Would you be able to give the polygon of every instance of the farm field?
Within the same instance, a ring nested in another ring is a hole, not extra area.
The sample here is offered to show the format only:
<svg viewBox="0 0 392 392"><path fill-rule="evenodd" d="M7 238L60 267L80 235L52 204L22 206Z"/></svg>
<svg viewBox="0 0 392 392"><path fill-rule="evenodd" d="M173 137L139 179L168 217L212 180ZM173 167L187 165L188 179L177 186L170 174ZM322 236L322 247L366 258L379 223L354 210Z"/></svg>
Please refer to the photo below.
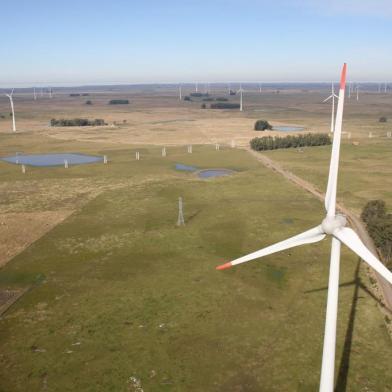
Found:
<svg viewBox="0 0 392 392"><path fill-rule="evenodd" d="M299 125L313 131L328 131L330 106L318 104L324 92L280 93L266 92L264 96L250 95L246 112L202 110L199 102L179 103L173 92L140 92L91 94L92 108L84 104L84 97L73 99L64 94L41 103L21 97L20 133L9 134L9 119L0 119L0 156L13 155L17 152L77 152L108 156L109 163L49 168L28 167L25 175L18 166L0 161L1 221L0 232L3 237L0 276L0 290L28 290L0 319L0 391L139 391L138 382L145 391L313 391L318 389L328 276L330 241L282 252L228 271L215 271L218 264L298 233L319 223L324 207L318 200L260 164L245 149L228 147L233 139L238 147L245 147L257 133L252 130L255 119L265 118L275 124ZM349 250L343 246L336 365L337 391L389 391L392 387L392 375L389 371L392 346L383 314L379 310L366 269ZM391 127L376 120L391 109L391 97L367 94L361 104L348 103L343 130L352 132L352 141L344 139L338 199L358 213L367 200L381 197L391 204L390 169L392 139L381 138ZM324 190L330 146L293 150L268 151L266 155ZM48 128L48 122L53 118L105 118L109 126L86 128ZM173 170L176 163L205 168L227 168L237 172L232 176L207 180L198 179L197 174ZM179 195L184 198L185 227L176 227ZM113 108L105 104L113 94L117 98L130 97L131 104ZM167 146L167 157L161 157L161 146ZM193 154L186 153L187 144L193 144ZM380 137L368 138L369 129ZM140 151L141 161L135 161L135 152ZM0 114L8 110L2 101ZM221 143L221 150L215 151L215 143Z"/></svg>

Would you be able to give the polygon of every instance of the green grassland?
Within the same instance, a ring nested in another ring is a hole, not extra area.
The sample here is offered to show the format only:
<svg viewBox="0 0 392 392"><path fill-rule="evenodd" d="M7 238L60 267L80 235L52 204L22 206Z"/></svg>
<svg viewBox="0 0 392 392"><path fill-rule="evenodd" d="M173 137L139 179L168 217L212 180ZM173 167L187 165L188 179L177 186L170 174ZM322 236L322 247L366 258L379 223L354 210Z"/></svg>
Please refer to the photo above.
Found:
<svg viewBox="0 0 392 392"><path fill-rule="evenodd" d="M392 159L392 139L385 138L361 139L359 146L346 141L342 144L338 191L338 200L359 213L368 200L380 198L384 199L392 209L392 179L391 175ZM284 167L303 178L316 185L321 191L325 191L330 157L330 147L312 147L299 150L295 149L263 152L272 159L280 163Z"/></svg>
<svg viewBox="0 0 392 392"><path fill-rule="evenodd" d="M0 207L5 211L57 208L61 205L79 205L73 215L25 250L0 270L0 288L31 287L30 291L14 304L0 321L0 391L138 391L130 377L140 380L144 391L313 391L318 389L326 297L325 287L328 279L329 241L287 251L226 271L215 271L216 265L318 224L323 214L322 204L310 195L261 165L246 151L234 149L215 151L214 146L194 146L192 155L181 147L169 148L167 158L160 157L160 148L152 146L124 146L109 150L98 144L87 145L21 136L17 139L3 135L1 154L17 151L74 151L108 155L110 163L60 168L28 168L25 176L17 166L1 163L0 180L5 196ZM352 310L355 285L344 285L340 291L337 356L338 390L361 391L390 391L392 384L390 365L392 346L382 316L374 299L361 289L355 303L355 319ZM234 176L201 181L193 174L173 171L176 162L207 168L223 167L238 171ZM322 173L329 148L319 148L303 153L284 151L299 173L306 157L317 159L314 167ZM341 282L352 282L358 259L344 247L342 253ZM83 203L76 203L84 194L71 194L62 200L49 196L50 192L63 193L76 184L80 188L100 190ZM176 228L178 196L183 196L186 227ZM21 193L16 201L11 190L20 186L32 189L42 183L46 184L34 198L34 191ZM362 283L369 285L363 265L360 272ZM273 151L271 157L283 160L283 152ZM352 344L349 361L343 346ZM140 162L134 159L136 149L142 154Z"/></svg>

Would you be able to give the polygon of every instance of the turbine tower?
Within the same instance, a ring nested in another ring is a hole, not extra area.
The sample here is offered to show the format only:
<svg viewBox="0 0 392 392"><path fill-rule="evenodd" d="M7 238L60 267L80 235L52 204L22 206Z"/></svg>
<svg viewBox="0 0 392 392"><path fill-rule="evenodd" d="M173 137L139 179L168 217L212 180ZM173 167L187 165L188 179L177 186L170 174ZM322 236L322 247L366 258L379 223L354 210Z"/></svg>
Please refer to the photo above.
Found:
<svg viewBox="0 0 392 392"><path fill-rule="evenodd" d="M181 102L182 98L182 86L183 85L179 84L179 99Z"/></svg>
<svg viewBox="0 0 392 392"><path fill-rule="evenodd" d="M185 224L183 213L183 204L182 197L179 197L178 201L179 203L179 210L178 215L177 226L184 226Z"/></svg>
<svg viewBox="0 0 392 392"><path fill-rule="evenodd" d="M34 86L33 91L34 100L37 100L36 88Z"/></svg>
<svg viewBox="0 0 392 392"><path fill-rule="evenodd" d="M329 234L332 238L330 262L330 271L328 289L326 317L320 384L320 392L333 392L334 386L335 353L336 339L336 327L338 307L340 248L342 242L392 285L392 274L367 248L356 233L350 228L346 227L346 218L342 215L336 213L336 198L339 160L344 102L346 79L346 64L344 64L341 76L338 105L334 131L329 173L325 202L326 215L321 224L300 234L217 267L220 270L283 250L305 244L314 243L322 240Z"/></svg>
<svg viewBox="0 0 392 392"><path fill-rule="evenodd" d="M332 108L331 121L330 132L333 133L334 129L334 125L335 107L335 98L340 98L335 94L334 89L334 84L332 83L331 91L331 95L323 101L323 103L329 101L331 98L332 100Z"/></svg>
<svg viewBox="0 0 392 392"><path fill-rule="evenodd" d="M240 110L242 113L243 109L243 91L244 91L242 87L242 84L240 84L240 89L238 91L240 94Z"/></svg>
<svg viewBox="0 0 392 392"><path fill-rule="evenodd" d="M13 96L14 90L13 88L10 94L4 94L9 98L10 102L11 109L12 115L12 126L13 132L16 132L16 127L15 114L14 109Z"/></svg>

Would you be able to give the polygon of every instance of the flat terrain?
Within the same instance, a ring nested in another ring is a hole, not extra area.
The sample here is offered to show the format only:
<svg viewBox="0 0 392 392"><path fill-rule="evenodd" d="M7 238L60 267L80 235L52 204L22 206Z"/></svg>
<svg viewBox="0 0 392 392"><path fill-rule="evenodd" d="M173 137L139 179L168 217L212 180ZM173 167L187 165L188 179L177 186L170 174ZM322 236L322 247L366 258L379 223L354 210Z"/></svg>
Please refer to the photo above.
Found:
<svg viewBox="0 0 392 392"><path fill-rule="evenodd" d="M23 175L19 166L0 162L0 230L3 240L0 276L0 291L28 290L0 319L0 391L137 391L139 379L144 391L314 391L318 388L328 273L329 241L283 252L229 271L215 272L215 265L317 225L323 214L322 203L262 165L245 150L228 148L232 140L244 147L255 134L252 128L255 119L265 118L274 124L299 125L314 131L328 131L329 105L320 105L323 91L251 94L245 112L200 109L200 102L178 102L174 92L129 92L91 93L89 97L72 98L64 94L34 102L26 96L15 97L20 133L9 134L9 118L0 119L0 151L2 156L23 152L82 152L108 156L110 162L64 168L31 168ZM392 386L389 364L392 353L391 340L364 266L344 247L342 261L337 357L337 391L390 391ZM368 94L359 102L348 102L344 129L353 135L343 144L339 199L358 212L369 198L383 198L390 204L391 139L384 137L390 125L378 123L379 116L391 114L392 96ZM267 152L269 156L324 190L330 146L308 149ZM201 181L195 174L173 170L177 162L204 168L228 168L236 171L235 176ZM105 118L108 127L84 128L52 128L47 125L51 118ZM176 228L178 196L183 196L186 227ZM105 104L111 98L129 98L132 104L116 107ZM168 145L166 158L161 157L161 145ZM186 144L193 144L193 154L186 154ZM0 114L9 109L2 100ZM140 150L141 160L135 161L135 152ZM216 141L224 146L215 152ZM87 99L94 101L91 107L84 104ZM369 129L376 137L368 139Z"/></svg>

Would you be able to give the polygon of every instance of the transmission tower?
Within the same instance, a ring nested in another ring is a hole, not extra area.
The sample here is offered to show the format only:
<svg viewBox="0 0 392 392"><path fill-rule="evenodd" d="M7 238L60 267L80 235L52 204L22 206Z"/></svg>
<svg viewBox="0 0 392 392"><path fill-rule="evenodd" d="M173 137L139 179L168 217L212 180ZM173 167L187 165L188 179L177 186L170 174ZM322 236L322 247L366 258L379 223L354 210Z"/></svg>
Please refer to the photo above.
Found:
<svg viewBox="0 0 392 392"><path fill-rule="evenodd" d="M182 197L179 197L179 211L178 215L177 226L181 226L186 224L185 223L183 213L183 204Z"/></svg>

